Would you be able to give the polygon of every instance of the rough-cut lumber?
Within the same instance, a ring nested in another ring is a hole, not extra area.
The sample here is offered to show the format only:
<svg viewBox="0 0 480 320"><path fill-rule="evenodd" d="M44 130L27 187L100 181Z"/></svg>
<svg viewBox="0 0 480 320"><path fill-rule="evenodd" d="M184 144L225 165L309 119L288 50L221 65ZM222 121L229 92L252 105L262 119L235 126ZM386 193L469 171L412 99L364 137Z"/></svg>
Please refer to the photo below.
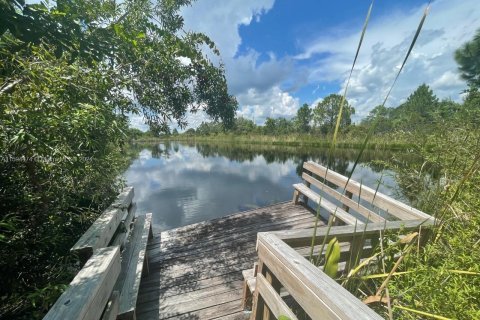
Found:
<svg viewBox="0 0 480 320"><path fill-rule="evenodd" d="M419 227L426 228L433 226L435 222L431 219L424 220L392 221L381 223L371 223L364 226L357 227L348 225L349 226L338 226L329 230L326 228L317 228L315 244L317 243L325 237L327 237L327 243L331 238L336 237L339 241L339 242L351 240L354 233L363 234L367 238L377 235L380 231L389 230L397 230L402 229L408 231L418 229ZM312 241L312 230L286 230L270 232L292 247L300 247L310 245Z"/></svg>
<svg viewBox="0 0 480 320"><path fill-rule="evenodd" d="M365 207L358 202L351 199L351 197L344 195L337 191L304 172L302 175L303 179L310 184L312 184L317 187L322 191L338 200L344 204L345 206L344 210L347 211L347 207L348 208L352 209L359 213L369 220L373 222L382 222L386 220L384 218ZM350 195L353 193L347 191Z"/></svg>
<svg viewBox="0 0 480 320"><path fill-rule="evenodd" d="M262 274L257 274L257 289L259 294L264 300L266 305L273 315L277 318L281 315L288 316L292 320L297 320L297 318L287 305L282 299L275 289L270 285Z"/></svg>
<svg viewBox="0 0 480 320"><path fill-rule="evenodd" d="M162 232L160 236L156 235L147 247L150 265L150 274L142 280L136 309L137 319L245 319L249 315L243 313L242 303L243 283L242 271L251 267L258 258L255 251L256 233L260 230L266 231L313 227L314 216L311 211L302 205L293 205L290 201L245 212L233 214L225 217ZM324 220L319 225L325 225Z"/></svg>
<svg viewBox="0 0 480 320"><path fill-rule="evenodd" d="M367 186L361 184L340 174L326 168L312 161L304 162L304 168L322 178L335 184L341 188L354 194L361 197L361 198L394 216L395 216L402 220L420 219L422 218L427 219L432 217L427 214L379 192Z"/></svg>
<svg viewBox="0 0 480 320"><path fill-rule="evenodd" d="M120 272L120 248L117 246L97 249L94 253L70 284L69 288L64 292L44 318L44 320L62 320L67 319L90 320L99 319L111 295L115 283Z"/></svg>
<svg viewBox="0 0 480 320"><path fill-rule="evenodd" d="M329 201L321 197L311 189L304 185L305 184L299 183L301 184L295 184L293 185L295 189L329 212L333 216L338 219L350 225L360 224L364 224L363 222L357 219L349 213L345 211L341 208L335 205Z"/></svg>
<svg viewBox="0 0 480 320"><path fill-rule="evenodd" d="M104 313L101 319L102 320L116 320L118 314L119 302L119 292L117 291L113 291Z"/></svg>
<svg viewBox="0 0 480 320"><path fill-rule="evenodd" d="M144 264L147 263L146 250L148 240L151 236L151 224L152 214L148 213L137 217L131 237L122 255L122 271L114 289L120 291L118 319L135 319L135 312L140 282L144 268Z"/></svg>
<svg viewBox="0 0 480 320"><path fill-rule="evenodd" d="M118 197L116 201L100 215L100 216L82 236L72 248L71 251L77 253L84 262L92 254L95 249L106 247L112 239L124 215L124 210L127 210L133 197L133 187L128 187Z"/></svg>
<svg viewBox="0 0 480 320"><path fill-rule="evenodd" d="M123 250L127 241L132 228L133 220L135 214L136 208L136 203L132 203L128 209L124 210L124 215L116 232L110 244L111 246L119 245L121 248Z"/></svg>
<svg viewBox="0 0 480 320"><path fill-rule="evenodd" d="M313 319L353 319L364 320L382 319L381 317L331 278L325 274L312 264L302 257L286 244L273 234L263 233L258 236L258 249L259 259L274 273L276 277L293 297Z"/></svg>

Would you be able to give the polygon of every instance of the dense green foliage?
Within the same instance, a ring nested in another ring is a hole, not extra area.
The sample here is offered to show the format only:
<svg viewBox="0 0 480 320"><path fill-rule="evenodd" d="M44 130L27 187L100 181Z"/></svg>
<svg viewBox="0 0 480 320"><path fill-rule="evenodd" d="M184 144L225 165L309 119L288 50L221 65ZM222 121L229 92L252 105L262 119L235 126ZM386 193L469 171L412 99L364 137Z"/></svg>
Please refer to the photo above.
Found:
<svg viewBox="0 0 480 320"><path fill-rule="evenodd" d="M203 34L182 32L183 21L177 10L183 5L188 5L191 1L126 1L119 4L113 1L57 1L53 4L26 4L22 1L7 0L0 2L0 209L0 295L1 301L0 318L39 318L70 280L77 267L68 250L117 193L122 183L118 177L128 163L129 156L124 146L129 134L140 135L138 131L128 130L128 113L142 114L154 132L166 130L168 121L175 121L181 126L186 125L185 114L202 109L215 120L223 121L226 127L231 125L237 104L235 99L228 94L223 67L216 67L203 53L202 48L206 45L212 49L212 54L218 54L214 44Z"/></svg>
<svg viewBox="0 0 480 320"><path fill-rule="evenodd" d="M459 70L463 79L467 81L468 84L473 87L480 87L480 30L477 31L473 39L465 44L455 52L455 59L459 65Z"/></svg>

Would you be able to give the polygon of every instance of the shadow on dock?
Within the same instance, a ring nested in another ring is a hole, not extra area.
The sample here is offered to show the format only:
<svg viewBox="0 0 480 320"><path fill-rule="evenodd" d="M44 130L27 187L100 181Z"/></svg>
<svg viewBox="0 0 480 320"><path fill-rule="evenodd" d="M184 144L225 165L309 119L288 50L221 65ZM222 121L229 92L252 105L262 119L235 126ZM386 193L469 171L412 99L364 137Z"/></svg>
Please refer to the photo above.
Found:
<svg viewBox="0 0 480 320"><path fill-rule="evenodd" d="M252 268L257 256L255 249L257 233L267 231L312 228L315 219L311 209L288 202L234 214L228 216L162 232L154 232L154 237L147 248L151 272L142 281L137 306L137 319L245 319L249 317L241 310L243 277L242 270Z"/></svg>

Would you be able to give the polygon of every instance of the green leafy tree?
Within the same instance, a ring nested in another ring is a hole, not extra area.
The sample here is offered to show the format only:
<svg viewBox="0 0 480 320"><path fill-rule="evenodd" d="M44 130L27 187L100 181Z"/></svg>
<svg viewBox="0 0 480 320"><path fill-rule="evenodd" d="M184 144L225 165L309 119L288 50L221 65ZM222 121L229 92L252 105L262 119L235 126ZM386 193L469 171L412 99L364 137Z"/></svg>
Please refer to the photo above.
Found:
<svg viewBox="0 0 480 320"><path fill-rule="evenodd" d="M239 117L235 119L234 124L234 131L237 133L242 134L246 134L251 133L255 131L256 127L255 123L252 120L246 119L242 117Z"/></svg>
<svg viewBox="0 0 480 320"><path fill-rule="evenodd" d="M470 86L476 87L480 87L480 30L477 30L472 40L466 43L461 47L455 51L455 59L458 64L458 67L462 78L467 81Z"/></svg>
<svg viewBox="0 0 480 320"><path fill-rule="evenodd" d="M298 110L295 119L295 126L298 132L302 133L306 133L310 131L311 127L310 123L312 120L312 111L308 105L309 104L303 104Z"/></svg>
<svg viewBox="0 0 480 320"><path fill-rule="evenodd" d="M118 178L128 162L124 155L124 146L128 136L128 113L143 114L153 134L168 132L168 125L172 120L184 128L187 112L203 110L213 119L231 127L237 105L235 98L229 95L222 65L214 65L202 51L208 46L215 55L219 53L212 41L202 34L182 31L183 21L179 13L180 6L191 4L189 0L127 1L116 4L110 1L59 0L48 4L27 4L22 1L7 0L0 2L0 145L2 152L0 167L0 270L2 276L0 318L13 319L19 318L30 319L41 318L46 309L55 301L65 284L69 282L76 267L69 252L71 246L109 203L122 184Z"/></svg>
<svg viewBox="0 0 480 320"><path fill-rule="evenodd" d="M389 119L391 110L380 104L370 111L368 116L362 121L362 125L367 126L373 125L375 120L377 124L375 131L377 133L383 133L393 130L392 125Z"/></svg>
<svg viewBox="0 0 480 320"><path fill-rule="evenodd" d="M342 96L335 94L331 94L326 97L320 102L315 107L313 111L313 119L315 127L320 129L322 133L332 133L335 129L336 124L340 107ZM340 124L340 129L344 129L351 124L351 115L355 114L355 110L346 100L344 103L344 107Z"/></svg>
<svg viewBox="0 0 480 320"><path fill-rule="evenodd" d="M275 119L269 117L267 118L266 118L264 126L264 133L267 134L271 135L276 134L276 123Z"/></svg>
<svg viewBox="0 0 480 320"><path fill-rule="evenodd" d="M434 119L434 114L438 111L439 101L430 88L425 84L421 84L407 99L407 101L392 111L391 116L394 125L396 129L411 131L422 127L426 124L432 123Z"/></svg>

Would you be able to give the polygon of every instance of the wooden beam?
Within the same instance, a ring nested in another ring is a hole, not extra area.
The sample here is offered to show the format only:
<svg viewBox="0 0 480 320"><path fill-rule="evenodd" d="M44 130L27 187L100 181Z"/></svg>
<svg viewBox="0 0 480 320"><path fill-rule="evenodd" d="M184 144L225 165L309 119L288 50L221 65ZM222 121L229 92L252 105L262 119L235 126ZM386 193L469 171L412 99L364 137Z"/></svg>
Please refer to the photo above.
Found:
<svg viewBox="0 0 480 320"><path fill-rule="evenodd" d="M62 294L44 318L44 320L57 320L72 319L95 320L100 318L111 295L112 290L120 272L120 248L117 246L97 249L94 253L70 284L69 288Z"/></svg>
<svg viewBox="0 0 480 320"><path fill-rule="evenodd" d="M112 239L124 215L124 209L127 209L133 197L133 188L131 187L125 189L118 197L116 201L100 215L100 216L82 236L72 248L71 251L77 253L82 261L83 262L87 260L92 254L95 249L106 247Z"/></svg>
<svg viewBox="0 0 480 320"><path fill-rule="evenodd" d="M368 186L362 185L356 181L348 178L324 167L314 162L311 161L304 163L304 168L314 173L318 176L331 182L343 189L345 187L346 190L360 197L387 212L403 220L408 220L422 218L426 219L431 218L431 216L423 212L381 193L376 191ZM348 186L346 184L348 180Z"/></svg>
<svg viewBox="0 0 480 320"><path fill-rule="evenodd" d="M302 257L286 244L273 234L267 233L263 233L258 235L258 251L259 257L275 275L291 295L300 305L309 316L315 319L324 319L361 320L384 319L354 296L334 280L325 274L312 264Z"/></svg>
<svg viewBox="0 0 480 320"><path fill-rule="evenodd" d="M288 316L292 320L298 320L295 315L283 300L280 296L278 292L271 286L267 280L262 274L257 274L257 289L264 300L269 309L276 319L281 315Z"/></svg>
<svg viewBox="0 0 480 320"><path fill-rule="evenodd" d="M369 220L373 222L382 222L386 220L386 219L377 214L355 201L351 199L353 194L347 190L346 195L344 195L323 183L311 176L305 173L302 174L303 179L304 179L320 189L320 190L333 197L341 202L347 207L351 208ZM348 212L347 210L344 211Z"/></svg>
<svg viewBox="0 0 480 320"><path fill-rule="evenodd" d="M339 226L333 227L329 230L326 228L318 228L317 230L315 243L319 243L320 239L327 237L327 243L331 238L336 237L341 242L349 241L355 233L364 234L366 239L377 236L380 231L387 230L398 230L402 228L407 231L418 229L421 225L424 228L432 227L434 223L433 219L427 219L425 220L393 221L389 221L384 223L370 223L365 226L357 227L349 225L347 226ZM284 231L274 231L270 233L277 236L290 246L295 247L307 246L311 244L312 240L312 230L286 230ZM258 238L263 233L259 233Z"/></svg>
<svg viewBox="0 0 480 320"><path fill-rule="evenodd" d="M300 183L301 184L293 184L294 188L300 193L306 196L314 202L319 205L326 210L337 219L341 220L347 224L353 225L358 224L356 225L364 224L364 223L334 204L319 195L314 191L306 187L304 184Z"/></svg>
<svg viewBox="0 0 480 320"><path fill-rule="evenodd" d="M122 271L114 289L120 291L119 306L119 314L117 319L135 319L135 312L138 293L143 270L146 259L146 247L151 231L151 224L152 214L148 213L145 215L141 215L136 219L130 240L128 243L122 256Z"/></svg>

